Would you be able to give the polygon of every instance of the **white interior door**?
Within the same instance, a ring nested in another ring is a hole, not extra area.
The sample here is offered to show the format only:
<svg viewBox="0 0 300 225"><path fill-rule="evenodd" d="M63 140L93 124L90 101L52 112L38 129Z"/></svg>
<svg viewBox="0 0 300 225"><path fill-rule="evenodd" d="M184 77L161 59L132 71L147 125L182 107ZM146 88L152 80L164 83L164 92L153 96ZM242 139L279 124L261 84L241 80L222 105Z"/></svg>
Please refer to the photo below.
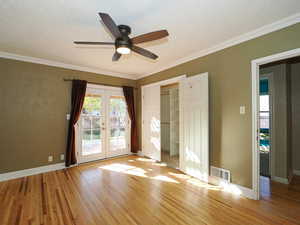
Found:
<svg viewBox="0 0 300 225"><path fill-rule="evenodd" d="M205 181L208 181L209 169L209 109L208 74L206 73L187 78L181 81L179 86L180 106L180 168L186 173Z"/></svg>
<svg viewBox="0 0 300 225"><path fill-rule="evenodd" d="M77 143L76 147L77 151L77 156L79 163L127 154L129 153L130 125L125 99L121 88L113 88L96 85L88 85L85 98L82 112L79 120L77 124L78 126L76 131L77 137Z"/></svg>
<svg viewBox="0 0 300 225"><path fill-rule="evenodd" d="M143 141L142 146L143 154L146 156L159 161L161 160L161 144L160 131L161 133L160 124L160 85L154 85L152 86L146 86L142 88L142 108L143 112L142 125Z"/></svg>

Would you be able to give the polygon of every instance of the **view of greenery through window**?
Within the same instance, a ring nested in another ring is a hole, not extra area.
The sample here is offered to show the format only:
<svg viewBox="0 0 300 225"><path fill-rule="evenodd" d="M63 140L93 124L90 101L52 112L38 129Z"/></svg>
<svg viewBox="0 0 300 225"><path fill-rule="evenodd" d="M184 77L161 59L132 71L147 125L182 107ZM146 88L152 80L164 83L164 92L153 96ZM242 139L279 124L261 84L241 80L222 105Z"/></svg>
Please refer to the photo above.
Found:
<svg viewBox="0 0 300 225"><path fill-rule="evenodd" d="M85 98L82 112L83 116L83 139L86 140L96 140L101 138L101 132L100 125L102 121L101 113L102 101L101 96L86 96Z"/></svg>
<svg viewBox="0 0 300 225"><path fill-rule="evenodd" d="M86 96L84 102L82 114L83 118L83 140L91 140L100 139L101 135L101 125L103 118L101 114L103 113L101 109L102 105L102 101L101 96ZM126 118L126 104L123 98L117 97L111 97L110 100L110 106L109 104L110 110L109 114L110 120L110 127L111 137L116 137L125 136Z"/></svg>
<svg viewBox="0 0 300 225"><path fill-rule="evenodd" d="M126 106L125 102L123 98L111 98L110 101L110 121L111 133L111 137L116 137L125 136L126 118Z"/></svg>
<svg viewBox="0 0 300 225"><path fill-rule="evenodd" d="M102 148L103 142L105 146L106 139L109 143L109 147L110 151L115 151L126 148L126 137L125 133L127 120L127 108L126 103L124 97L118 96L111 96L107 99L108 101L106 105L106 97L98 95L87 95L85 98L82 112L81 116L82 134L82 146L83 150L81 154L86 155L100 153L104 150ZM105 125L107 116L109 123ZM104 139L105 135L110 135ZM108 110L106 111L105 107L108 107ZM110 133L102 133L107 131Z"/></svg>

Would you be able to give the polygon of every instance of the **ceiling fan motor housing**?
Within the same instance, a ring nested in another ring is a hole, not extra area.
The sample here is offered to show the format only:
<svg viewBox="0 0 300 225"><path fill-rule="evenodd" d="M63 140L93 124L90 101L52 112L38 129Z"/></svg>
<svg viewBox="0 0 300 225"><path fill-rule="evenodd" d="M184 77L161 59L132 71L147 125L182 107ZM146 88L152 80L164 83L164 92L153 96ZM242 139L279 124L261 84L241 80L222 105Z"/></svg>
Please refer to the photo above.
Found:
<svg viewBox="0 0 300 225"><path fill-rule="evenodd" d="M118 25L118 27L122 35L124 35L129 36L127 35L131 34L131 28L129 26L125 25Z"/></svg>
<svg viewBox="0 0 300 225"><path fill-rule="evenodd" d="M122 35L122 36L117 38L115 42L115 47L117 48L122 47L126 47L130 49L131 49L132 45L132 41L131 40L128 36L131 32L131 28L129 26L125 25L118 25L118 27Z"/></svg>

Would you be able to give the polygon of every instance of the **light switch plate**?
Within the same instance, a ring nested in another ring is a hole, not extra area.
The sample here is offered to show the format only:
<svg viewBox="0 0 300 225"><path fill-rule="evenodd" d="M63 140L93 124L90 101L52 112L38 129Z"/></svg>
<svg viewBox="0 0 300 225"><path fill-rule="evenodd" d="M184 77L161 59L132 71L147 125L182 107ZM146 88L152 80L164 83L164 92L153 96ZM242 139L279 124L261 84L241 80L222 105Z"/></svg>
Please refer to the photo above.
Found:
<svg viewBox="0 0 300 225"><path fill-rule="evenodd" d="M240 114L245 114L245 106L240 106Z"/></svg>
<svg viewBox="0 0 300 225"><path fill-rule="evenodd" d="M70 114L66 114L66 119L69 120L70 120Z"/></svg>

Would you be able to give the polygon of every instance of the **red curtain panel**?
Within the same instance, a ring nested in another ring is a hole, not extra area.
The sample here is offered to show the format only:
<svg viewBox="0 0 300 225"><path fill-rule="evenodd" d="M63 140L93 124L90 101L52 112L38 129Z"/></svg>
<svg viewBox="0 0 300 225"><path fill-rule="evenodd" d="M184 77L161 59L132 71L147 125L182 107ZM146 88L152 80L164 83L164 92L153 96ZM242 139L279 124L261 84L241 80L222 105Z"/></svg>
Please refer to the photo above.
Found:
<svg viewBox="0 0 300 225"><path fill-rule="evenodd" d="M77 163L75 148L75 125L77 122L80 116L84 101L86 90L87 85L87 81L81 80L74 80L73 79L72 84L71 109L70 118L68 131L67 144L65 163L68 168L69 166Z"/></svg>
<svg viewBox="0 0 300 225"><path fill-rule="evenodd" d="M135 114L134 95L134 88L132 87L123 86L123 91L127 106L128 112L131 122L131 152L136 153L138 152L138 147L139 149L138 142L138 136L136 118Z"/></svg>

